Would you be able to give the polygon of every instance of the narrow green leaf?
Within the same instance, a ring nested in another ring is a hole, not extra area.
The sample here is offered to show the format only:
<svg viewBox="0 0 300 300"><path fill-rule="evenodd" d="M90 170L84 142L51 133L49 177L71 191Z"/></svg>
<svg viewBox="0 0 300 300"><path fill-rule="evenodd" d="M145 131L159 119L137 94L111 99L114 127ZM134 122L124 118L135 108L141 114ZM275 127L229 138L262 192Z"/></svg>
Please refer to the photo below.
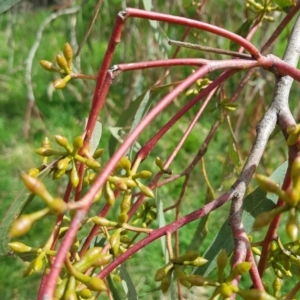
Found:
<svg viewBox="0 0 300 300"><path fill-rule="evenodd" d="M163 207L163 203L161 199L158 195L158 193L157 188L155 192L157 211L157 216L158 224L159 228L160 228L166 225L166 220L165 222ZM160 238L162 251L165 258L165 259L166 264L169 260L168 253L166 247L166 238L167 237L163 236Z"/></svg>
<svg viewBox="0 0 300 300"><path fill-rule="evenodd" d="M121 265L120 268L120 274L122 281L122 283L123 287L128 299L137 300L138 298L138 296L134 285L131 278L124 265Z"/></svg>
<svg viewBox="0 0 300 300"><path fill-rule="evenodd" d="M230 138L229 142L228 153L230 158L233 162L236 167L240 167L241 165L241 163L238 151L236 147L236 145Z"/></svg>
<svg viewBox="0 0 300 300"><path fill-rule="evenodd" d="M12 251L8 248L7 244L8 244L10 240L9 235L9 230L12 224L18 217L31 201L34 199L35 195L31 193L28 193L27 189L24 188L14 200L11 205L6 212L5 215L0 224L0 256L6 255ZM53 161L49 166L39 173L38 177L44 178L50 171L52 167L57 161Z"/></svg>
<svg viewBox="0 0 300 300"><path fill-rule="evenodd" d="M22 0L0 0L0 13L3 13L4 12Z"/></svg>
<svg viewBox="0 0 300 300"><path fill-rule="evenodd" d="M243 213L242 217L244 226L247 233L251 231L255 218L259 213L270 210L274 208L278 197L276 195L268 193L260 188L257 188L244 199ZM220 230L208 249L205 252L204 256L208 261L208 263L198 268L195 273L205 276L209 275L213 270L216 266L216 258L221 249L225 249L227 253L231 253L234 247L233 237L231 229L229 225L229 219L227 219L222 226ZM282 184L284 178L286 173L288 163L286 162L279 167L275 170L271 177L275 182Z"/></svg>
<svg viewBox="0 0 300 300"><path fill-rule="evenodd" d="M121 296L120 296L113 280L111 277L111 275L108 275L107 279L110 290L112 294L114 300L122 300Z"/></svg>
<svg viewBox="0 0 300 300"><path fill-rule="evenodd" d="M98 121L97 120L95 127L91 136L90 143L90 153L93 154L97 148L99 144L102 134L102 124ZM85 126L86 127L88 119L86 117L86 121Z"/></svg>
<svg viewBox="0 0 300 300"><path fill-rule="evenodd" d="M210 214L207 214L207 215L200 219L189 246L187 250L195 250L200 248L206 237L209 230L208 229L208 221ZM207 204L215 199L215 194L210 182L206 171L204 158L201 159L202 167L202 171L207 187L205 203Z"/></svg>

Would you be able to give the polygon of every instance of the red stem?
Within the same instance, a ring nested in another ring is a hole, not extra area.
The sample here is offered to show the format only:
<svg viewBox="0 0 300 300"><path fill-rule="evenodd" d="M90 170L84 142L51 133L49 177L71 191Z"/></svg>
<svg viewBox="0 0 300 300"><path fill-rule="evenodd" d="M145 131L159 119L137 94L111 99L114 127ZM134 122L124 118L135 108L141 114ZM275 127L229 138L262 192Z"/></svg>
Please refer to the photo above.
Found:
<svg viewBox="0 0 300 300"><path fill-rule="evenodd" d="M241 36L219 27L206 23L182 17L169 15L164 14L155 12L147 11L142 10L133 8L126 8L126 17L134 17L159 21L176 24L178 25L182 25L202 30L213 33L219 36L222 36L238 44L243 47L251 54L253 58L257 59L261 56L259 50L253 45L248 41Z"/></svg>

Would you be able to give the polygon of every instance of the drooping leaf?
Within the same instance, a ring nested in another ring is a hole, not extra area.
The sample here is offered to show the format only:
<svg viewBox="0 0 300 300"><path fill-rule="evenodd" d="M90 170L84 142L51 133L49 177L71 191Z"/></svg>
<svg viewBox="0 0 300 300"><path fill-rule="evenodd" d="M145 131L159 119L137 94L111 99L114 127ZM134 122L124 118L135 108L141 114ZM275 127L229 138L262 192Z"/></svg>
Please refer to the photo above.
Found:
<svg viewBox="0 0 300 300"><path fill-rule="evenodd" d="M95 127L91 136L90 143L90 153L93 154L97 148L99 144L102 134L102 125L98 120L95 125ZM88 119L86 117L86 122L85 126L87 125L87 121Z"/></svg>
<svg viewBox="0 0 300 300"><path fill-rule="evenodd" d="M206 237L208 232L208 223L209 215L211 214L207 214L207 215L202 218L201 218L199 222L189 245L188 250L195 250L199 249ZM202 171L205 182L207 186L206 196L205 203L206 204L214 200L215 198L215 194L210 182L206 171L204 158L201 159Z"/></svg>
<svg viewBox="0 0 300 300"><path fill-rule="evenodd" d="M122 284L125 292L127 296L127 299L137 300L138 298L138 296L134 285L131 278L124 265L121 265L120 268L120 275L122 280Z"/></svg>
<svg viewBox="0 0 300 300"><path fill-rule="evenodd" d="M111 279L111 275L108 275L107 277L107 281L111 292L114 300L120 300L122 299L118 292L118 291L112 278Z"/></svg>
<svg viewBox="0 0 300 300"><path fill-rule="evenodd" d="M166 225L163 208L163 203L161 199L158 195L158 192L156 188L156 199L157 213L157 217L159 228L160 228ZM169 259L168 254L166 247L166 238L164 234L160 239L161 241L161 245L163 254L165 258L166 263L167 263Z"/></svg>
<svg viewBox="0 0 300 300"><path fill-rule="evenodd" d="M259 213L270 210L274 208L278 197L276 195L268 193L259 187L252 192L244 199L243 212L242 218L245 229L248 234L251 231L255 218ZM200 267L196 270L196 273L201 275L206 276L216 267L216 258L221 249L225 249L228 254L232 252L234 247L234 243L231 228L229 225L229 218L223 224L220 230L208 249L205 251L204 257L208 260L207 264ZM272 179L278 183L282 184L287 168L288 163L286 162L277 168L271 176Z"/></svg>
<svg viewBox="0 0 300 300"><path fill-rule="evenodd" d="M0 13L3 13L4 12L22 0L0 0Z"/></svg>
<svg viewBox="0 0 300 300"><path fill-rule="evenodd" d="M7 255L10 251L7 245L10 239L9 236L9 231L12 224L18 217L31 201L34 199L35 195L29 192L24 188L14 200L6 212L5 215L0 224L0 256ZM38 177L43 178L49 173L53 165L57 162L55 160L41 172L39 173Z"/></svg>

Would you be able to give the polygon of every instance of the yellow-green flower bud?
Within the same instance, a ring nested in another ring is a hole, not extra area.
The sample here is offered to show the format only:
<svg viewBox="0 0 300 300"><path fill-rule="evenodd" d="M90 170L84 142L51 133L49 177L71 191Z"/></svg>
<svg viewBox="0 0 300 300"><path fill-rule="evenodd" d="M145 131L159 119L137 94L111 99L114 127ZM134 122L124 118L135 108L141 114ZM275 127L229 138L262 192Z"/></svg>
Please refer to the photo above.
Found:
<svg viewBox="0 0 300 300"><path fill-rule="evenodd" d="M81 136L79 136L75 138L74 137L73 144L74 149L75 149L79 150L83 145L83 137Z"/></svg>
<svg viewBox="0 0 300 300"><path fill-rule="evenodd" d="M127 213L120 213L122 214L118 215L118 222L119 224L123 224L127 222L128 221L128 217Z"/></svg>
<svg viewBox="0 0 300 300"><path fill-rule="evenodd" d="M40 256L40 255L30 263L24 271L23 273L23 277L26 277L36 272L38 272L42 270L44 265L43 260L43 256Z"/></svg>
<svg viewBox="0 0 300 300"><path fill-rule="evenodd" d="M39 211L35 212L31 214L26 214L22 215L15 221L13 223L10 229L10 237L12 238L21 236L27 233L35 222L49 213L49 210L50 209L46 208Z"/></svg>
<svg viewBox="0 0 300 300"><path fill-rule="evenodd" d="M89 281L83 283L88 287L88 288L94 291L102 292L107 290L106 283L105 285L104 281L97 277L91 277Z"/></svg>
<svg viewBox="0 0 300 300"><path fill-rule="evenodd" d="M67 287L64 294L64 299L69 300L78 300L77 295L75 289L76 291L76 280L74 276L70 276L68 282Z"/></svg>
<svg viewBox="0 0 300 300"><path fill-rule="evenodd" d="M40 170L36 168L32 168L26 173L30 176L36 178L38 175L40 171Z"/></svg>
<svg viewBox="0 0 300 300"><path fill-rule="evenodd" d="M114 255L114 256L118 256L119 252L120 244L120 231L123 229L118 229L111 235L110 239L110 243L112 251Z"/></svg>
<svg viewBox="0 0 300 300"><path fill-rule="evenodd" d="M66 74L70 74L71 73L69 68L68 65L66 58L63 56L58 54L56 57L56 60L57 64L61 70L63 70Z"/></svg>
<svg viewBox="0 0 300 300"><path fill-rule="evenodd" d="M116 222L110 221L107 219L103 217L96 216L90 219L97 225L107 227L114 227L118 225L118 223Z"/></svg>
<svg viewBox="0 0 300 300"><path fill-rule="evenodd" d="M115 202L115 196L113 191L110 186L110 183L107 181L104 187L104 196L108 205L113 206Z"/></svg>
<svg viewBox="0 0 300 300"><path fill-rule="evenodd" d="M81 298L86 299L90 299L93 295L90 289L85 288L83 289L78 293Z"/></svg>
<svg viewBox="0 0 300 300"><path fill-rule="evenodd" d="M97 161L93 159L86 159L85 161L85 165L89 168L93 169L97 169L97 168L101 167L100 163Z"/></svg>
<svg viewBox="0 0 300 300"><path fill-rule="evenodd" d="M209 261L204 258L200 256L196 258L195 260L191 261L184 261L185 266L186 265L190 265L196 267L202 266L203 265L207 263Z"/></svg>
<svg viewBox="0 0 300 300"><path fill-rule="evenodd" d="M187 252L183 255L176 258L172 258L171 261L173 263L178 264L182 264L186 261L193 261L199 257L199 255L197 251L191 250Z"/></svg>
<svg viewBox="0 0 300 300"><path fill-rule="evenodd" d="M67 206L63 199L59 198L53 198L53 200L52 201L48 203L48 207L50 208L51 212L55 214L59 214L65 212L67 208Z"/></svg>
<svg viewBox="0 0 300 300"><path fill-rule="evenodd" d="M127 177L111 176L110 175L109 180L110 182L116 184L114 185L118 186L118 182L121 181L126 185L126 191L128 188L132 188L137 186L136 182L132 179Z"/></svg>
<svg viewBox="0 0 300 300"><path fill-rule="evenodd" d="M25 173L23 173L22 172L21 177L24 183L30 192L31 192L40 197L45 201L47 202L52 201L53 197L47 190L45 186L42 181L37 178L31 176Z"/></svg>
<svg viewBox="0 0 300 300"><path fill-rule="evenodd" d="M168 264L157 270L154 278L155 281L161 281L173 267L174 267L172 263L168 263Z"/></svg>
<svg viewBox="0 0 300 300"><path fill-rule="evenodd" d="M66 170L68 167L71 160L71 157L67 156L68 157L65 157L61 159L57 162L57 169L62 170Z"/></svg>
<svg viewBox="0 0 300 300"><path fill-rule="evenodd" d="M155 163L159 168L162 172L164 170L162 160L158 157L156 157L155 162Z"/></svg>
<svg viewBox="0 0 300 300"><path fill-rule="evenodd" d="M125 172L129 172L131 168L131 163L128 157L122 157L118 163L116 167L116 169L124 169L127 171Z"/></svg>
<svg viewBox="0 0 300 300"><path fill-rule="evenodd" d="M287 141L287 145L290 146L291 146L297 143L298 137L299 139L299 134L289 134Z"/></svg>
<svg viewBox="0 0 300 300"><path fill-rule="evenodd" d="M298 190L294 188L290 188L285 191L282 192L282 194L280 198L284 201L289 205L293 207L297 206L298 202L299 204L300 195Z"/></svg>
<svg viewBox="0 0 300 300"><path fill-rule="evenodd" d="M244 300L275 300L277 299L268 294L264 291L256 289L252 289L250 290L239 290L238 293Z"/></svg>
<svg viewBox="0 0 300 300"><path fill-rule="evenodd" d="M217 258L217 265L219 270L224 270L227 264L228 256L225 249L222 249L218 255Z"/></svg>
<svg viewBox="0 0 300 300"><path fill-rule="evenodd" d="M278 194L278 193L280 189L274 181L268 177L264 175L260 174L256 174L255 177L258 182L258 183L260 186L260 187L269 192L273 193Z"/></svg>
<svg viewBox="0 0 300 300"><path fill-rule="evenodd" d="M75 162L73 160L73 166L70 173L70 181L72 185L72 186L76 188L78 186L79 182L79 177L76 166Z"/></svg>
<svg viewBox="0 0 300 300"><path fill-rule="evenodd" d="M26 245L20 242L12 242L7 245L15 252L20 253L30 252L33 248Z"/></svg>
<svg viewBox="0 0 300 300"><path fill-rule="evenodd" d="M188 288L190 288L192 286L191 282L189 282L187 278L189 276L177 265L175 265L174 268L177 278L182 285Z"/></svg>
<svg viewBox="0 0 300 300"><path fill-rule="evenodd" d="M101 247L95 247L88 249L81 259L81 260L75 263L74 263L73 267L78 271L80 272L84 272L89 268L91 267L92 263L101 253L103 248Z"/></svg>
<svg viewBox="0 0 300 300"><path fill-rule="evenodd" d="M226 280L228 282L232 281L233 280L238 276L240 276L249 271L251 267L251 263L246 261L241 263L240 263L235 266Z"/></svg>
<svg viewBox="0 0 300 300"><path fill-rule="evenodd" d="M64 299L62 298L65 292L68 281L68 278L64 278L57 286L54 293L54 300L56 300Z"/></svg>
<svg viewBox="0 0 300 300"><path fill-rule="evenodd" d="M110 254L101 254L97 256L92 261L92 266L96 267L100 267L105 265L108 264L111 260L112 259L112 255Z"/></svg>
<svg viewBox="0 0 300 300"><path fill-rule="evenodd" d="M104 149L102 148L100 149L98 149L94 152L93 157L94 159L98 159L99 158L103 155Z"/></svg>
<svg viewBox="0 0 300 300"><path fill-rule="evenodd" d="M128 188L126 184L123 180L118 180L114 182L115 188L118 190L123 191L127 191Z"/></svg>
<svg viewBox="0 0 300 300"><path fill-rule="evenodd" d="M123 236L125 235L121 235L120 238L120 242L126 244L132 243L130 242L132 241L127 235Z"/></svg>
<svg viewBox="0 0 300 300"><path fill-rule="evenodd" d="M254 254L260 256L261 254L261 250L256 247L251 247L251 249L253 253Z"/></svg>
<svg viewBox="0 0 300 300"><path fill-rule="evenodd" d="M35 152L39 155L43 156L44 157L48 157L54 155L60 154L59 152L49 148L44 148L42 147L35 150Z"/></svg>
<svg viewBox="0 0 300 300"><path fill-rule="evenodd" d="M70 146L69 145L67 138L63 136L59 135L55 135L54 137L57 144L62 147L66 148Z"/></svg>
<svg viewBox="0 0 300 300"><path fill-rule="evenodd" d="M53 83L53 87L56 89L63 89L66 85L67 82L66 81L64 78L58 78L60 79L56 79Z"/></svg>
<svg viewBox="0 0 300 300"><path fill-rule="evenodd" d="M47 71L52 72L59 72L60 70L55 66L54 65L52 62L45 60L40 60L39 62L42 67Z"/></svg>
<svg viewBox="0 0 300 300"><path fill-rule="evenodd" d="M137 180L136 181L137 187L139 188L144 195L150 198L154 198L154 194L152 190L149 187L142 184Z"/></svg>
<svg viewBox="0 0 300 300"><path fill-rule="evenodd" d="M222 297L226 299L227 298L228 298L232 295L233 291L232 289L232 285L230 285L226 283L222 283L219 288L219 292Z"/></svg>
<svg viewBox="0 0 300 300"><path fill-rule="evenodd" d="M170 269L167 273L165 277L164 276L162 280L161 281L161 287L160 285L161 290L163 293L167 292L168 289L171 283L171 277L173 269Z"/></svg>
<svg viewBox="0 0 300 300"><path fill-rule="evenodd" d="M73 53L72 48L69 43L65 43L63 49L63 54L67 62L67 65L70 70L71 70L72 66L72 61Z"/></svg>
<svg viewBox="0 0 300 300"><path fill-rule="evenodd" d="M147 170L143 170L143 171L137 173L132 176L133 179L141 178L142 179L147 179L151 177L152 175L152 173L151 172Z"/></svg>
<svg viewBox="0 0 300 300"><path fill-rule="evenodd" d="M55 180L59 179L65 174L66 170L62 170L56 169L53 173L52 178Z"/></svg>
<svg viewBox="0 0 300 300"><path fill-rule="evenodd" d="M272 285L274 292L275 297L278 297L278 294L281 288L282 284L282 280L277 277L274 280Z"/></svg>
<svg viewBox="0 0 300 300"><path fill-rule="evenodd" d="M50 148L51 146L50 142L48 138L49 137L45 137L42 142L41 146L45 148Z"/></svg>
<svg viewBox="0 0 300 300"><path fill-rule="evenodd" d="M187 278L188 281L194 286L204 286L210 284L208 285L212 285L215 286L216 284L216 283L211 281L200 275L189 275Z"/></svg>
<svg viewBox="0 0 300 300"><path fill-rule="evenodd" d="M298 240L299 228L298 222L295 213L290 211L289 218L286 224L286 232L290 239L294 242Z"/></svg>
<svg viewBox="0 0 300 300"><path fill-rule="evenodd" d="M297 125L295 124L291 124L293 125L289 125L286 130L287 133L290 134L295 134L300 130L297 130Z"/></svg>
<svg viewBox="0 0 300 300"><path fill-rule="evenodd" d="M124 193L121 204L121 213L127 213L129 210L130 209L132 196L131 191L128 191Z"/></svg>

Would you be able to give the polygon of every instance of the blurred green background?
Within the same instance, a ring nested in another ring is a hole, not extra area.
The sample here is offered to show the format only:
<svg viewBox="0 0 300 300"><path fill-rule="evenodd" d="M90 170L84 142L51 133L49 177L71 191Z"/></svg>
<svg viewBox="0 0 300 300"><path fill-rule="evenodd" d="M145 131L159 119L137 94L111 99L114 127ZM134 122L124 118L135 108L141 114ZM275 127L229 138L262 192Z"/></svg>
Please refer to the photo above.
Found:
<svg viewBox="0 0 300 300"><path fill-rule="evenodd" d="M19 177L20 172L41 164L41 158L34 153L46 135L54 145L53 135L60 134L70 139L81 134L87 117L93 93L94 83L89 81L72 80L64 90L55 91L51 83L58 78L56 74L43 71L38 62L43 59L53 61L67 40L76 49L83 38L94 10L95 0L45 3L23 1L0 16L0 148L1 152L0 167L0 221L15 197L26 195ZM166 35L171 39L180 40L185 28L168 24L160 24L161 30L155 31L147 20L130 20L125 25L121 42L113 58L113 64L171 57L175 48L167 45ZM236 111L230 114L234 130L239 125L237 137L242 161L246 159L255 135L255 126L271 99L274 82L274 77L260 69L251 80L238 100L239 105ZM125 73L111 87L105 106L99 118L104 130L99 145L107 150L111 134L109 127L115 126L124 109L135 99L152 86L164 73L164 68ZM236 31L246 19L253 17L244 7L245 1L208 1L199 15L196 1L172 1L153 1L155 11L193 18ZM143 1L114 1L104 1L90 35L75 63L77 69L88 75L97 74L118 12L126 6L144 8ZM225 121L214 138L205 157L206 167L209 178L217 196L233 183L239 169L228 155L228 140L230 136L227 123ZM132 257L126 264L141 298L148 299L159 299L160 294L153 279L156 270L165 263L159 240ZM0 257L0 299L35 299L39 285L40 273L22 279L24 262L13 256ZM219 98L215 98L190 135L171 166L174 173L182 171L195 155L214 121L219 117L219 109L212 110L218 105ZM155 171L154 158L159 155L164 161L172 151L197 111L195 106L166 135L143 165ZM182 206L181 216L203 205L206 194L206 186L199 163L192 174ZM260 165L261 172L269 174L285 159L285 150L280 134L274 134ZM162 112L152 125L143 133L138 142L142 145L181 107L192 97L181 94L169 108ZM37 41L38 27L50 16L64 11L70 6L78 6L78 13L74 15L61 15L45 26L32 62L32 86L26 80L30 52ZM225 39L191 29L186 41L226 49L231 46ZM43 244L55 219L47 219L37 224L23 240L36 246ZM199 251L203 253L226 218L229 205L213 213L208 224L209 234ZM276 12L274 23L264 22L252 40L258 48L264 43L284 15ZM179 197L183 180L179 180L158 191L166 207L174 203ZM184 79L192 72L192 67L174 67L164 82L169 83ZM193 222L180 231L181 247L183 252L189 245L198 223ZM270 52L282 57L291 26L288 26ZM225 57L182 48L178 57L189 57L223 58ZM230 97L242 76L238 74L224 85L225 94ZM34 92L35 104L29 120L27 119L30 87ZM295 117L299 119L295 86L291 95L291 105ZM185 292L187 299L197 299L202 291L196 288ZM50 186L59 196L63 195L63 184L55 183ZM168 222L174 220L174 212L168 212L165 217ZM248 107L240 126L239 117L244 107ZM36 198L30 209L42 206ZM109 156L106 150L103 161L107 160ZM213 80L217 74L210 74L209 79ZM251 97L254 85L257 89Z"/></svg>

